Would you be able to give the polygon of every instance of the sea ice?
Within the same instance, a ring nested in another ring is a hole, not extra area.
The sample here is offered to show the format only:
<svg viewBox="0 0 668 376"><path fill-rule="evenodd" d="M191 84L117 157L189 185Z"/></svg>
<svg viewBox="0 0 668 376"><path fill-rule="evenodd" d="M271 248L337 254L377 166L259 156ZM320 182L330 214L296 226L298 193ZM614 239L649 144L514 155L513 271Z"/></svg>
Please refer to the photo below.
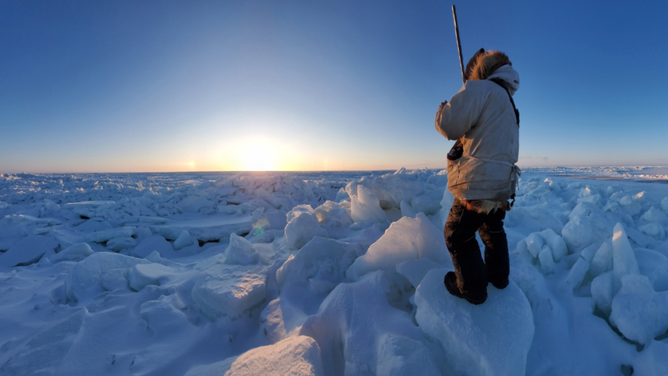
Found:
<svg viewBox="0 0 668 376"><path fill-rule="evenodd" d="M229 245L225 251L225 257L226 255L225 263L233 265L246 265L257 264L260 260L260 255L252 244L247 240L235 234L231 234Z"/></svg>
<svg viewBox="0 0 668 376"><path fill-rule="evenodd" d="M610 269L612 261L613 248L612 247L611 242L605 241L607 242L603 242L591 261L590 268L590 273L595 277L600 275Z"/></svg>
<svg viewBox="0 0 668 376"><path fill-rule="evenodd" d="M427 215L432 215L436 214L441 210L441 206L440 201L442 200L445 188L446 187L441 187L418 196L416 196L412 199L410 203L412 208L417 212L421 212Z"/></svg>
<svg viewBox="0 0 668 376"><path fill-rule="evenodd" d="M418 213L416 218L403 217L390 225L384 235L376 242L371 245L366 253L355 261L346 272L347 277L356 280L368 272L379 269L388 270L393 270L397 264L408 260L426 257L439 264L443 264L450 260L443 236L426 217L423 213Z"/></svg>
<svg viewBox="0 0 668 376"><path fill-rule="evenodd" d="M151 263L149 264L138 264L133 267L129 273L129 286L136 291L139 291L149 285L162 285L169 277L176 272L171 268L157 263Z"/></svg>
<svg viewBox="0 0 668 376"><path fill-rule="evenodd" d="M351 217L353 221L360 223L373 223L377 222L384 223L388 223L389 221L385 213L382 210L378 198L372 194L369 190L362 185L357 185L357 195L350 195L351 205Z"/></svg>
<svg viewBox="0 0 668 376"><path fill-rule="evenodd" d="M417 308L416 321L427 336L441 345L445 355L444 360L452 369L454 374L475 376L494 375L520 376L525 375L527 356L532 343L534 332L533 312L524 294L513 281L503 290L488 288L488 300L483 305L472 305L465 300L449 295L442 281L447 269L434 269L429 272L417 289L415 296Z"/></svg>
<svg viewBox="0 0 668 376"><path fill-rule="evenodd" d="M623 275L621 280L622 286L613 299L610 320L627 339L647 345L656 337L665 333L668 329L668 292L654 293L648 277L636 274Z"/></svg>
<svg viewBox="0 0 668 376"><path fill-rule="evenodd" d="M296 284L306 286L315 292L329 292L338 284L345 280L345 271L357 256L357 252L349 252L344 245L335 240L315 237L297 252L290 256L286 262L277 270L276 274L278 285L282 288L287 284Z"/></svg>
<svg viewBox="0 0 668 376"><path fill-rule="evenodd" d="M177 239L174 242L173 246L176 251L194 244L194 242L190 234L185 230L183 230L179 235Z"/></svg>
<svg viewBox="0 0 668 376"><path fill-rule="evenodd" d="M621 287L621 280L624 275L631 274L639 274L639 268L624 228L620 223L617 223L614 228L614 232L612 241L613 275L613 292L616 294Z"/></svg>
<svg viewBox="0 0 668 376"><path fill-rule="evenodd" d="M555 262L559 262L568 252L567 246L562 237L557 234L551 229L546 229L540 233L546 243L550 248L552 252L552 256Z"/></svg>
<svg viewBox="0 0 668 376"><path fill-rule="evenodd" d="M131 237L120 237L118 238L114 238L109 240L106 244L107 248L115 252L118 252L125 249L130 249L134 248L137 244L136 240Z"/></svg>
<svg viewBox="0 0 668 376"><path fill-rule="evenodd" d="M648 277L655 291L659 292L668 291L668 257L661 253L653 250L643 249L635 249L634 252L638 265L641 274Z"/></svg>
<svg viewBox="0 0 668 376"><path fill-rule="evenodd" d="M97 232L89 233L84 236L85 242L92 242L103 243L115 238L122 238L134 236L136 232L136 227L127 226L125 227L121 227L98 231Z"/></svg>
<svg viewBox="0 0 668 376"><path fill-rule="evenodd" d="M75 265L70 272L65 282L66 293L68 298L73 301L80 301L90 293L94 294L98 293L99 283L103 275L107 272L116 269L129 269L138 264L149 264L146 260L109 252L96 252Z"/></svg>
<svg viewBox="0 0 668 376"><path fill-rule="evenodd" d="M196 277L196 281L191 294L193 300L203 313L212 319L223 316L228 316L233 319L238 317L246 310L263 301L266 297L266 278L263 267L250 266L244 267L232 265L217 264L203 271Z"/></svg>
<svg viewBox="0 0 668 376"><path fill-rule="evenodd" d="M655 222L665 222L668 218L661 210L653 206L641 216L642 220L648 223Z"/></svg>
<svg viewBox="0 0 668 376"><path fill-rule="evenodd" d="M281 341L272 345L259 347L248 351L237 358L224 376L255 376L259 375L286 376L325 376L322 364L320 349L313 338L305 336L296 336Z"/></svg>
<svg viewBox="0 0 668 376"><path fill-rule="evenodd" d="M529 251L534 258L538 256L542 249L545 243L545 239L538 232L534 232L527 237L525 241L526 241L527 247Z"/></svg>
<svg viewBox="0 0 668 376"><path fill-rule="evenodd" d="M612 270L601 274L592 280L590 289L592 297L597 307L607 316L609 316L611 312L612 301L614 296L613 285L613 277Z"/></svg>
<svg viewBox="0 0 668 376"><path fill-rule="evenodd" d="M549 246L545 245L538 255L539 261L540 261L541 269L542 273L546 275L554 273L555 264L553 259L552 252Z"/></svg>
<svg viewBox="0 0 668 376"><path fill-rule="evenodd" d="M91 247L86 243L77 243L65 249L50 257L49 260L53 263L64 261L80 261L94 253Z"/></svg>
<svg viewBox="0 0 668 376"><path fill-rule="evenodd" d="M576 262L570 270L566 278L565 282L570 288L574 290L580 287L589 269L590 265L584 258L579 257Z"/></svg>
<svg viewBox="0 0 668 376"><path fill-rule="evenodd" d="M428 343L421 331L413 323L409 314L390 305L388 299L393 296L397 288L381 270L364 275L360 280L353 283L340 283L323 301L317 314L309 317L301 328L300 334L310 336L316 340L322 352L324 369L327 375L341 375L378 374L377 368L380 358L386 354L379 354L379 343L386 335L399 335L417 341ZM411 361L418 357L426 360L425 352L418 349L419 353L392 356L396 366L402 368L399 362ZM420 369L430 369L437 366L433 362L431 366L425 363ZM407 347L409 351L418 346Z"/></svg>
<svg viewBox="0 0 668 376"><path fill-rule="evenodd" d="M0 254L0 268L7 268L16 266L27 265L34 263L40 260L45 253L52 251L58 246L58 242L54 238L50 236L34 235L30 235L10 247L8 251Z"/></svg>
<svg viewBox="0 0 668 376"><path fill-rule="evenodd" d="M294 249L299 249L309 242L314 236L324 237L328 237L328 234L326 230L320 226L315 212L310 205L297 205L287 215L287 224L285 228L285 238L287 243Z"/></svg>

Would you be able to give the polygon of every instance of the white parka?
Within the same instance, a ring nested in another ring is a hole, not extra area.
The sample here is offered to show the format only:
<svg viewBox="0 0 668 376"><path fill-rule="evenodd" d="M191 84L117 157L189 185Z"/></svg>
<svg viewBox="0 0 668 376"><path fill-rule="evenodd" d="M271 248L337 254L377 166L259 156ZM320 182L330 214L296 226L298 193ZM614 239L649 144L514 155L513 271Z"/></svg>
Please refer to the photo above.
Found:
<svg viewBox="0 0 668 376"><path fill-rule="evenodd" d="M455 161L448 160L448 188L455 197L467 201L476 200L505 201L514 196L519 170L515 165L518 159L519 145L519 125L507 91L497 83L487 80L468 81L458 93L451 98L450 102L442 105L436 115L436 129L445 137L451 140L461 139L463 143L463 156ZM516 72L510 68L517 78L517 86L510 88L511 94L519 86L519 78ZM507 82L510 78L495 74L491 78L497 77Z"/></svg>

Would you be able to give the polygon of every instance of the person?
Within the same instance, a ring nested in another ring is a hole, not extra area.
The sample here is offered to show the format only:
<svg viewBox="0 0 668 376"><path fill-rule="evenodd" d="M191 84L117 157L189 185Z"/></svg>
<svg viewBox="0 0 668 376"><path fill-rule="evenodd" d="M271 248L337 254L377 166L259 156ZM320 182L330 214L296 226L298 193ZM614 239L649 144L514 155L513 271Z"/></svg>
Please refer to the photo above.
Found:
<svg viewBox="0 0 668 376"><path fill-rule="evenodd" d="M453 295L464 299L473 304L482 304L487 298L487 286L489 281L498 289L504 289L509 283L509 261L507 240L503 225L505 213L513 205L508 201L514 198L517 181L520 172L516 165L519 149L519 115L512 97L519 87L519 75L513 68L508 56L502 52L480 49L466 66L464 87L449 101L441 103L437 112L435 124L438 132L448 139L457 141L448 155L448 189L455 197L444 228L444 236L456 271L447 273L444 280L447 290ZM484 262L475 235L477 230L485 246Z"/></svg>

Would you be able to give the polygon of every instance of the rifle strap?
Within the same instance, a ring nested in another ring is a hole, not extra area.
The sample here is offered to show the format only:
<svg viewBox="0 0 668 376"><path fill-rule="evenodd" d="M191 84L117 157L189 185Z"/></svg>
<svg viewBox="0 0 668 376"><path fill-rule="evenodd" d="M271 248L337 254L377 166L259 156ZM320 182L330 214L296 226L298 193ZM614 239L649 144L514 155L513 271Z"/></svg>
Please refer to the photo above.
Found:
<svg viewBox="0 0 668 376"><path fill-rule="evenodd" d="M491 81L502 87L507 93L514 110L516 116L518 128L520 124L520 120L519 111L516 107L513 99L512 96L508 90L503 83L503 82L504 81L499 78L493 78L488 81Z"/></svg>

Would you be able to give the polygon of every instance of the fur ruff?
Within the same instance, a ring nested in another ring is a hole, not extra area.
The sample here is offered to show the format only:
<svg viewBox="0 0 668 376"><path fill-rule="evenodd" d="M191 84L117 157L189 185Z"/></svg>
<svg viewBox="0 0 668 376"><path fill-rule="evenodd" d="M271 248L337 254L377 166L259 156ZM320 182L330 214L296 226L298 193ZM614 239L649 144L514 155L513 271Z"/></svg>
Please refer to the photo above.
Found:
<svg viewBox="0 0 668 376"><path fill-rule="evenodd" d="M469 75L468 76L468 80L486 80L495 70L504 65L512 65L507 55L499 51L492 50L481 53L477 53L474 57L475 60L473 64Z"/></svg>
<svg viewBox="0 0 668 376"><path fill-rule="evenodd" d="M478 200L468 200L470 201L465 201L466 205L466 209L472 211L482 214L488 214L499 209L501 209L508 212L511 208L509 202L505 201Z"/></svg>

